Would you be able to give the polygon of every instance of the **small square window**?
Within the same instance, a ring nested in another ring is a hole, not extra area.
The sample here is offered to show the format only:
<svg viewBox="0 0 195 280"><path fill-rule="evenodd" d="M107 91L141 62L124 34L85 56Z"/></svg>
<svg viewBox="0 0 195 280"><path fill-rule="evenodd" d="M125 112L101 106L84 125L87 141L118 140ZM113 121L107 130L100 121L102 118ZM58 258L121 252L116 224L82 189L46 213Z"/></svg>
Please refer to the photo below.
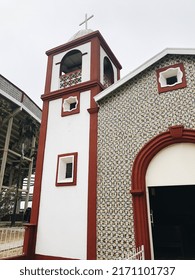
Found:
<svg viewBox="0 0 195 280"><path fill-rule="evenodd" d="M68 97L69 98L63 100L63 111L66 112L70 112L70 111L75 109L77 108L78 100L76 96L72 96Z"/></svg>
<svg viewBox="0 0 195 280"><path fill-rule="evenodd" d="M69 186L76 185L77 173L77 153L72 153L70 154L66 154L58 155L57 167L56 182L56 186Z"/></svg>
<svg viewBox="0 0 195 280"><path fill-rule="evenodd" d="M157 71L158 89L159 93L165 92L182 88L186 87L186 83L185 74L183 63L178 64L174 65L159 69Z"/></svg>
<svg viewBox="0 0 195 280"><path fill-rule="evenodd" d="M66 116L79 113L80 111L80 93L78 92L79 93L70 94L66 95L62 100L62 107L61 116Z"/></svg>
<svg viewBox="0 0 195 280"><path fill-rule="evenodd" d="M70 103L70 110L76 109L78 102L79 101Z"/></svg>
<svg viewBox="0 0 195 280"><path fill-rule="evenodd" d="M70 163L66 163L66 173L65 177L66 179L74 177L73 176L73 164L71 161Z"/></svg>
<svg viewBox="0 0 195 280"><path fill-rule="evenodd" d="M177 83L178 81L177 76L174 76L166 78L166 84L169 85L173 85Z"/></svg>

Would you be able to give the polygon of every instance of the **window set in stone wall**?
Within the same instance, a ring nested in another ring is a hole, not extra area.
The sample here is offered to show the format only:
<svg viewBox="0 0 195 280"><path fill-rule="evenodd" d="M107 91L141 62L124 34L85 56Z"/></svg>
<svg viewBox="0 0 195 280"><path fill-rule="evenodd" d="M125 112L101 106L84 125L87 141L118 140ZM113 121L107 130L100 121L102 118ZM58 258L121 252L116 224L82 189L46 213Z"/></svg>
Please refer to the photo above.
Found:
<svg viewBox="0 0 195 280"><path fill-rule="evenodd" d="M159 93L166 92L168 91L186 87L186 81L184 67L183 63L181 63L173 65L158 69L156 72L157 72L158 88Z"/></svg>

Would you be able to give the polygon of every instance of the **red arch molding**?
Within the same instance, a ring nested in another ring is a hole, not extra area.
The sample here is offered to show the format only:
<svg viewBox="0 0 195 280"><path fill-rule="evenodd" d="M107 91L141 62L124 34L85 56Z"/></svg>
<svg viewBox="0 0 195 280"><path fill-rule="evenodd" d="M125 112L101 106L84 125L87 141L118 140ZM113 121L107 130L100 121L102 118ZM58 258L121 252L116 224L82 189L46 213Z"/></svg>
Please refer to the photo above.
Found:
<svg viewBox="0 0 195 280"><path fill-rule="evenodd" d="M195 143L195 130L190 129L186 129L181 125L169 127L169 130L158 135L145 144L137 155L133 165L132 174L132 185L131 192L133 199L134 221L136 246L144 245L145 249L145 259L151 259L150 242L149 236L148 219L147 212L146 189L145 177L148 166L153 157L161 150L166 147L172 144L179 143Z"/></svg>

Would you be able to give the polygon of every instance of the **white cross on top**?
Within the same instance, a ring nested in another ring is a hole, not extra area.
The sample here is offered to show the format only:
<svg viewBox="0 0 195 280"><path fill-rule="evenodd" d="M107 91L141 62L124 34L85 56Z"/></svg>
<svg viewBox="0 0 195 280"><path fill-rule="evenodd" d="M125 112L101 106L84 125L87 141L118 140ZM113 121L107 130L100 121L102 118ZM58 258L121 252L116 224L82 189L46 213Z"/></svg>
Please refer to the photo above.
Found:
<svg viewBox="0 0 195 280"><path fill-rule="evenodd" d="M78 25L80 26L84 24L85 24L85 29L88 29L87 24L90 19L94 17L94 15L93 15L88 18L87 19L87 14L85 14L85 20L81 23Z"/></svg>

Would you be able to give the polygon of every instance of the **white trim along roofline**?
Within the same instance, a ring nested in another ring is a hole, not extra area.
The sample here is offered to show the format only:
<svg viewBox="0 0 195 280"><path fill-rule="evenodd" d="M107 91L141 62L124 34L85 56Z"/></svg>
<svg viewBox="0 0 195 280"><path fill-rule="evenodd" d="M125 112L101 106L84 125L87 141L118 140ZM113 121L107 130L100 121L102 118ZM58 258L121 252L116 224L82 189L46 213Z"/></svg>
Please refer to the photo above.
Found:
<svg viewBox="0 0 195 280"><path fill-rule="evenodd" d="M125 76L121 79L104 90L94 97L94 100L97 102L107 96L116 89L121 86L128 81L146 69L167 55L171 54L186 55L195 55L195 49L193 48L166 48L164 50L145 62L145 63L140 66Z"/></svg>
<svg viewBox="0 0 195 280"><path fill-rule="evenodd" d="M40 123L41 123L41 119L37 116L22 103L23 102L18 101L4 91L0 89L0 95L2 95L12 102L19 106L19 107L25 111ZM35 104L37 107L39 106Z"/></svg>

